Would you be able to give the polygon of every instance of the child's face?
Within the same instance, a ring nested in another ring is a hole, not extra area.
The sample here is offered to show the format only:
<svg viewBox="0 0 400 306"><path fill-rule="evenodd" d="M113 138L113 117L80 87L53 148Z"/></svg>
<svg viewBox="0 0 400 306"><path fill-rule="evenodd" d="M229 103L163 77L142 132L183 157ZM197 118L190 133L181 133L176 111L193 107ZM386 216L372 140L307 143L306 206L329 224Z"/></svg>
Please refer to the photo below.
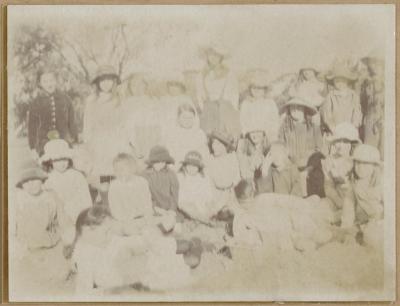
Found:
<svg viewBox="0 0 400 306"><path fill-rule="evenodd" d="M38 179L33 179L35 180L30 180L26 182L22 185L23 190L27 192L29 194L33 196L35 196L41 193L42 189L42 181Z"/></svg>
<svg viewBox="0 0 400 306"><path fill-rule="evenodd" d="M265 88L263 87L255 86L251 86L250 89L251 95L255 98L261 98L265 97Z"/></svg>
<svg viewBox="0 0 400 306"><path fill-rule="evenodd" d="M357 176L361 179L369 178L373 175L376 165L372 164L373 163L368 163L357 161L355 161L355 171Z"/></svg>
<svg viewBox="0 0 400 306"><path fill-rule="evenodd" d="M209 65L209 66L213 67L217 66L222 62L223 58L222 56L213 52L210 52L207 56L207 61Z"/></svg>
<svg viewBox="0 0 400 306"><path fill-rule="evenodd" d="M252 142L257 145L262 143L263 139L264 139L264 135L263 131L253 131L249 133L249 136Z"/></svg>
<svg viewBox="0 0 400 306"><path fill-rule="evenodd" d="M315 79L315 72L312 70L304 70L303 73L304 77L306 80L310 80Z"/></svg>
<svg viewBox="0 0 400 306"><path fill-rule="evenodd" d="M54 74L52 73L44 73L40 78L40 86L46 91L51 94L55 92L56 88L57 82Z"/></svg>
<svg viewBox="0 0 400 306"><path fill-rule="evenodd" d="M58 159L60 160L55 160L52 162L53 166L53 169L61 173L65 172L67 169L69 164L69 160L67 159Z"/></svg>
<svg viewBox="0 0 400 306"><path fill-rule="evenodd" d="M293 105L292 107L291 105L289 109L291 117L296 121L300 122L304 122L304 108L301 106L297 105Z"/></svg>
<svg viewBox="0 0 400 306"><path fill-rule="evenodd" d="M178 120L179 125L183 128L188 129L192 128L194 124L195 115L192 112L188 111L184 111L179 115Z"/></svg>
<svg viewBox="0 0 400 306"><path fill-rule="evenodd" d="M342 78L335 78L334 81L334 85L337 90L343 90L348 88L348 83L346 79Z"/></svg>
<svg viewBox="0 0 400 306"><path fill-rule="evenodd" d="M188 165L185 166L186 173L191 176L194 176L198 174L199 172L199 168L196 166L188 164Z"/></svg>
<svg viewBox="0 0 400 306"><path fill-rule="evenodd" d="M213 139L212 144L212 148L214 156L221 156L226 154L227 152L227 150L225 146L222 142L217 139Z"/></svg>
<svg viewBox="0 0 400 306"><path fill-rule="evenodd" d="M334 143L332 146L332 155L334 155L344 157L349 157L350 155L351 148L352 146L350 141L344 140L339 140L335 142Z"/></svg>
<svg viewBox="0 0 400 306"><path fill-rule="evenodd" d="M108 78L101 80L99 83L99 87L102 92L109 93L113 89L114 85L114 80L109 78Z"/></svg>
<svg viewBox="0 0 400 306"><path fill-rule="evenodd" d="M157 162L155 163L154 163L152 167L153 167L154 170L159 171L160 171L166 167L166 162Z"/></svg>
<svg viewBox="0 0 400 306"><path fill-rule="evenodd" d="M126 160L122 160L115 163L114 164L114 173L117 179L124 181L128 181L134 174L135 173L135 169L133 161Z"/></svg>

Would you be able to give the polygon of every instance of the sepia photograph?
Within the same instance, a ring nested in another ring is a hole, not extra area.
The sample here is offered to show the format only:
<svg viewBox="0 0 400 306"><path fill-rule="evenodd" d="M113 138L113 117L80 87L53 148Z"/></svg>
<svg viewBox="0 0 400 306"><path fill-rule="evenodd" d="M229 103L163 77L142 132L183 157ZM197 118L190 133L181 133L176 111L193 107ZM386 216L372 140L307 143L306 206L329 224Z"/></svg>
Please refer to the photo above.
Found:
<svg viewBox="0 0 400 306"><path fill-rule="evenodd" d="M396 191L395 4L283 5L7 5L7 165L8 199L6 207L8 226L8 296L10 302L65 302L358 301L394 301L396 297L396 255L395 222Z"/></svg>

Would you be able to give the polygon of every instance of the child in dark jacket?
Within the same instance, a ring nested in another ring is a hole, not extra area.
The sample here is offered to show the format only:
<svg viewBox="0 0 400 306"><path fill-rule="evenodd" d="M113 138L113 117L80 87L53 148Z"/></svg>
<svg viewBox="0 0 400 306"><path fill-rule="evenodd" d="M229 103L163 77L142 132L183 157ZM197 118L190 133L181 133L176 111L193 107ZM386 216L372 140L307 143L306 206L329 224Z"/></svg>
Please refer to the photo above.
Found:
<svg viewBox="0 0 400 306"><path fill-rule="evenodd" d="M179 183L176 175L168 166L169 164L173 164L174 160L170 155L167 149L161 146L155 146L151 149L147 163L148 167L142 175L148 181L152 198L153 208L156 211L172 211L177 213L179 188Z"/></svg>

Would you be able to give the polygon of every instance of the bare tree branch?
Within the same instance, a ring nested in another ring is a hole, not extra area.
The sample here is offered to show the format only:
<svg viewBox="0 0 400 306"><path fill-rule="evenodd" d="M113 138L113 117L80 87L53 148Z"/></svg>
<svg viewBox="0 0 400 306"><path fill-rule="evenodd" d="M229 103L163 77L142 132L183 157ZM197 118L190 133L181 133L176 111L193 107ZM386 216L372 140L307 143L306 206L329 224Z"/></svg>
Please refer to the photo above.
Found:
<svg viewBox="0 0 400 306"><path fill-rule="evenodd" d="M65 55L62 50L61 46L60 45L56 43L52 43L53 48L62 58L65 62L66 68L74 75L79 79L81 76L80 74L75 71L75 69L73 69L69 62L69 60Z"/></svg>
<svg viewBox="0 0 400 306"><path fill-rule="evenodd" d="M82 57L79 53L74 44L66 40L65 39L65 43L73 50L76 57L80 65L80 66L84 73L86 81L90 82L90 75L89 71L86 66Z"/></svg>

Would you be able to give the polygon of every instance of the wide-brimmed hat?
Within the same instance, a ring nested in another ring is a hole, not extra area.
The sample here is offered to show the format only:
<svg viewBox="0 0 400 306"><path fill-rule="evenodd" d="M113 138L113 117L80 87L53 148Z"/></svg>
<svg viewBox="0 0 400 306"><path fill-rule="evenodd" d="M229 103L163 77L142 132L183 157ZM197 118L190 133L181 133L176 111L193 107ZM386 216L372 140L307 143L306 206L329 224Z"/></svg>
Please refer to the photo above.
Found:
<svg viewBox="0 0 400 306"><path fill-rule="evenodd" d="M354 70L350 68L348 64L341 63L336 65L326 74L325 78L329 81L331 81L336 78L344 78L350 81L355 81L359 78L358 77L357 73L353 71Z"/></svg>
<svg viewBox="0 0 400 306"><path fill-rule="evenodd" d="M19 177L18 181L16 185L17 188L22 188L23 184L31 180L39 180L44 181L47 177L46 175L40 168L36 167L33 166L24 170L23 171Z"/></svg>
<svg viewBox="0 0 400 306"><path fill-rule="evenodd" d="M44 149L44 153L42 157L38 160L42 163L52 160L63 159L72 159L73 155L73 152L69 145L65 140L61 139L52 139L45 144Z"/></svg>
<svg viewBox="0 0 400 306"><path fill-rule="evenodd" d="M155 146L150 150L149 157L146 161L147 165L151 165L158 162L164 162L168 164L172 164L175 162L173 158L170 155L168 151L165 147L157 145L158 146Z"/></svg>
<svg viewBox="0 0 400 306"><path fill-rule="evenodd" d="M354 143L360 143L361 141L359 138L359 133L356 127L354 127L351 123L345 122L339 124L333 129L332 134L329 138L328 136L328 141L332 143L333 142L340 140L347 140Z"/></svg>
<svg viewBox="0 0 400 306"><path fill-rule="evenodd" d="M234 140L232 136L226 132L219 130L214 130L209 136L210 139L216 139L218 140L225 145L228 149L229 150L234 150Z"/></svg>
<svg viewBox="0 0 400 306"><path fill-rule="evenodd" d="M381 163L380 155L379 151L376 147L366 144L360 144L360 145L356 147L352 156L353 160L367 163L371 163L380 165Z"/></svg>
<svg viewBox="0 0 400 306"><path fill-rule="evenodd" d="M96 72L96 73L92 81L92 84L98 82L100 78L104 78L108 77L113 78L116 80L117 84L121 84L121 80L119 76L113 67L108 65L104 65L106 66L100 66Z"/></svg>
<svg viewBox="0 0 400 306"><path fill-rule="evenodd" d="M184 160L182 161L182 165L191 165L196 166L201 169L205 168L204 167L203 161L202 157L200 153L196 151L189 151L186 155Z"/></svg>
<svg viewBox="0 0 400 306"><path fill-rule="evenodd" d="M290 99L282 106L282 107L280 112L283 113L286 111L288 107L293 106L301 106L307 109L307 110L311 115L315 115L317 113L317 109L312 105L305 100L305 99L298 97L294 97Z"/></svg>

